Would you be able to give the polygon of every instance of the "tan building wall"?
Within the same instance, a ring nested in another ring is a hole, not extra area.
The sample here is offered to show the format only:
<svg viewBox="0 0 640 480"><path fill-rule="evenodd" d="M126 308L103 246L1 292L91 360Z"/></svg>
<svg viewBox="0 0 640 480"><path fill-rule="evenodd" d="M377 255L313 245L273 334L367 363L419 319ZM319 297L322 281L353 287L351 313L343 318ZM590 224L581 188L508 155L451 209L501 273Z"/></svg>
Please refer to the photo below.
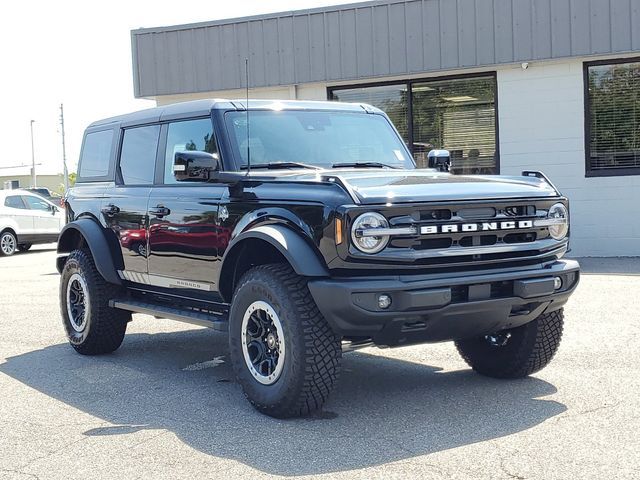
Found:
<svg viewBox="0 0 640 480"><path fill-rule="evenodd" d="M64 182L64 178L62 174L58 174L54 175L37 175L37 187L45 187L53 192L62 193ZM3 189L6 181L18 180L21 188L30 188L32 184L32 180L30 175L0 175L0 189Z"/></svg>

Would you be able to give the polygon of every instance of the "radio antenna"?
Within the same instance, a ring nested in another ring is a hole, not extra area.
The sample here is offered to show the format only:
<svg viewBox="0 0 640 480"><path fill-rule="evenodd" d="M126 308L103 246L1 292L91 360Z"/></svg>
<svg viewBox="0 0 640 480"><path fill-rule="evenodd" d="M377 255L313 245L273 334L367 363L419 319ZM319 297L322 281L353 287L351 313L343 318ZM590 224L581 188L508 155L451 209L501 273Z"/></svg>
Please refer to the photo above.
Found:
<svg viewBox="0 0 640 480"><path fill-rule="evenodd" d="M247 174L249 174L251 168L250 149L250 133L249 110L249 71L248 58L245 58L245 70L246 92L246 129L247 151Z"/></svg>

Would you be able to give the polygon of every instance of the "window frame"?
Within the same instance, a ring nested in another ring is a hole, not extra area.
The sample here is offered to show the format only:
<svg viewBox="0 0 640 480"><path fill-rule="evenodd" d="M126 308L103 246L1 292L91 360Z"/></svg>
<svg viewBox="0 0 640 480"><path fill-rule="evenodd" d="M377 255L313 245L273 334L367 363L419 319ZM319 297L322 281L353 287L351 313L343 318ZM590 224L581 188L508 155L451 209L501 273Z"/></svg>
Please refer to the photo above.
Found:
<svg viewBox="0 0 640 480"><path fill-rule="evenodd" d="M148 188L156 185L158 165L158 156L162 142L163 126L160 122L150 122L148 123L132 124L122 125L119 130L119 136L117 144L118 145L116 159L114 163L114 172L115 186L124 188L133 187L146 187ZM154 172L150 183L138 184L129 184L125 183L122 174L120 165L123 145L126 131L138 128L152 127L157 125L158 129L158 137L156 143L156 152L153 163Z"/></svg>
<svg viewBox="0 0 640 480"><path fill-rule="evenodd" d="M41 197L34 195L23 194L22 197L23 203L27 204L27 209L29 210L43 212L52 212L52 205L45 199ZM47 206L47 209L33 208L31 203L27 199L29 198L35 198L39 202Z"/></svg>
<svg viewBox="0 0 640 480"><path fill-rule="evenodd" d="M119 134L118 129L113 125L105 125L107 126L89 127L85 132L82 141L77 172L77 176L76 183L106 182L114 180L115 168L116 161L114 161L116 149L119 142L118 136ZM86 143L87 136L94 133L100 133L106 131L111 131L112 133L111 146L109 154L109 162L106 175L85 177L81 175L82 169L83 159Z"/></svg>
<svg viewBox="0 0 640 480"><path fill-rule="evenodd" d="M29 210L29 206L28 206L23 198L23 194L10 194L5 196L3 203L3 208L8 208L14 210ZM23 206L23 208L19 208L8 205L7 204L7 200L11 197L15 197L19 198Z"/></svg>
<svg viewBox="0 0 640 480"><path fill-rule="evenodd" d="M385 81L334 85L327 87L327 99L330 101L335 101L332 94L336 91L357 88L363 88L383 86L405 85L407 89L408 104L407 109L408 141L409 145L407 146L413 158L413 145L414 141L413 120L413 90L414 84L422 84L432 82L489 77L493 79L495 86L494 108L495 114L495 163L496 175L499 175L501 170L500 156L499 115L499 95L497 79L497 72L493 69L492 71L436 76L414 78L403 80Z"/></svg>
<svg viewBox="0 0 640 480"><path fill-rule="evenodd" d="M583 81L584 135L585 161L585 178L600 177L629 176L640 175L640 167L632 167L616 169L599 169L593 170L591 167L591 115L589 89L589 67L598 66L617 65L627 63L636 63L640 62L640 57L632 57L609 59L586 62L583 62Z"/></svg>
<svg viewBox="0 0 640 480"><path fill-rule="evenodd" d="M158 154L156 163L155 182L155 186L165 186L169 187L184 186L201 186L205 184L211 183L211 181L191 181L172 183L165 183L164 178L164 173L166 166L166 150L168 139L169 126L172 124L190 121L205 120L210 120L212 132L213 133L220 164L221 171L224 170L218 132L216 130L216 123L211 115L200 115L196 116L182 117L164 121L161 124L160 139L158 147Z"/></svg>

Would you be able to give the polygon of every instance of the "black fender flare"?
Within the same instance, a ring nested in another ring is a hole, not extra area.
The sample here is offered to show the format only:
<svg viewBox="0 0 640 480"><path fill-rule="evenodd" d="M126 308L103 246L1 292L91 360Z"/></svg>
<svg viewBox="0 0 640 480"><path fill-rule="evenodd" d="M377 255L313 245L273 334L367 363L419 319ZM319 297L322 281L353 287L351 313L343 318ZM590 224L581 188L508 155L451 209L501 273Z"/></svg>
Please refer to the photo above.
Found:
<svg viewBox="0 0 640 480"><path fill-rule="evenodd" d="M234 252L242 246L242 242L249 239L257 239L265 241L277 249L288 262L298 275L309 277L329 277L329 272L319 256L301 234L286 226L279 224L269 224L253 227L243 232L233 239L229 244L222 259L222 265L220 269L220 278L224 278L226 271L230 268L228 259L235 256Z"/></svg>
<svg viewBox="0 0 640 480"><path fill-rule="evenodd" d="M103 227L96 221L90 218L80 218L64 226L59 236L57 250L58 254L57 265L57 269L61 274L66 258L65 253L69 253L77 247L76 241L78 233L82 236L92 255L95 264L98 271L107 282L121 285L122 281L118 274L113 252L105 235Z"/></svg>

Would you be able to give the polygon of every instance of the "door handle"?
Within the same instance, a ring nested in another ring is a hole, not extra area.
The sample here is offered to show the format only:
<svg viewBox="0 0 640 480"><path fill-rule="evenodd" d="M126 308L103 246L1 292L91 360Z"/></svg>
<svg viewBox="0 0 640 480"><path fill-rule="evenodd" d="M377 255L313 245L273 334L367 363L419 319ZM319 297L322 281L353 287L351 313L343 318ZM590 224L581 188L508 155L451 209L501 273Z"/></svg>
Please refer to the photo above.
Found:
<svg viewBox="0 0 640 480"><path fill-rule="evenodd" d="M160 217L166 216L170 214L170 209L161 205L157 205L159 206L149 208L149 213L155 216Z"/></svg>
<svg viewBox="0 0 640 480"><path fill-rule="evenodd" d="M120 208L113 204L109 204L101 208L101 212L107 216L111 217L120 212Z"/></svg>

